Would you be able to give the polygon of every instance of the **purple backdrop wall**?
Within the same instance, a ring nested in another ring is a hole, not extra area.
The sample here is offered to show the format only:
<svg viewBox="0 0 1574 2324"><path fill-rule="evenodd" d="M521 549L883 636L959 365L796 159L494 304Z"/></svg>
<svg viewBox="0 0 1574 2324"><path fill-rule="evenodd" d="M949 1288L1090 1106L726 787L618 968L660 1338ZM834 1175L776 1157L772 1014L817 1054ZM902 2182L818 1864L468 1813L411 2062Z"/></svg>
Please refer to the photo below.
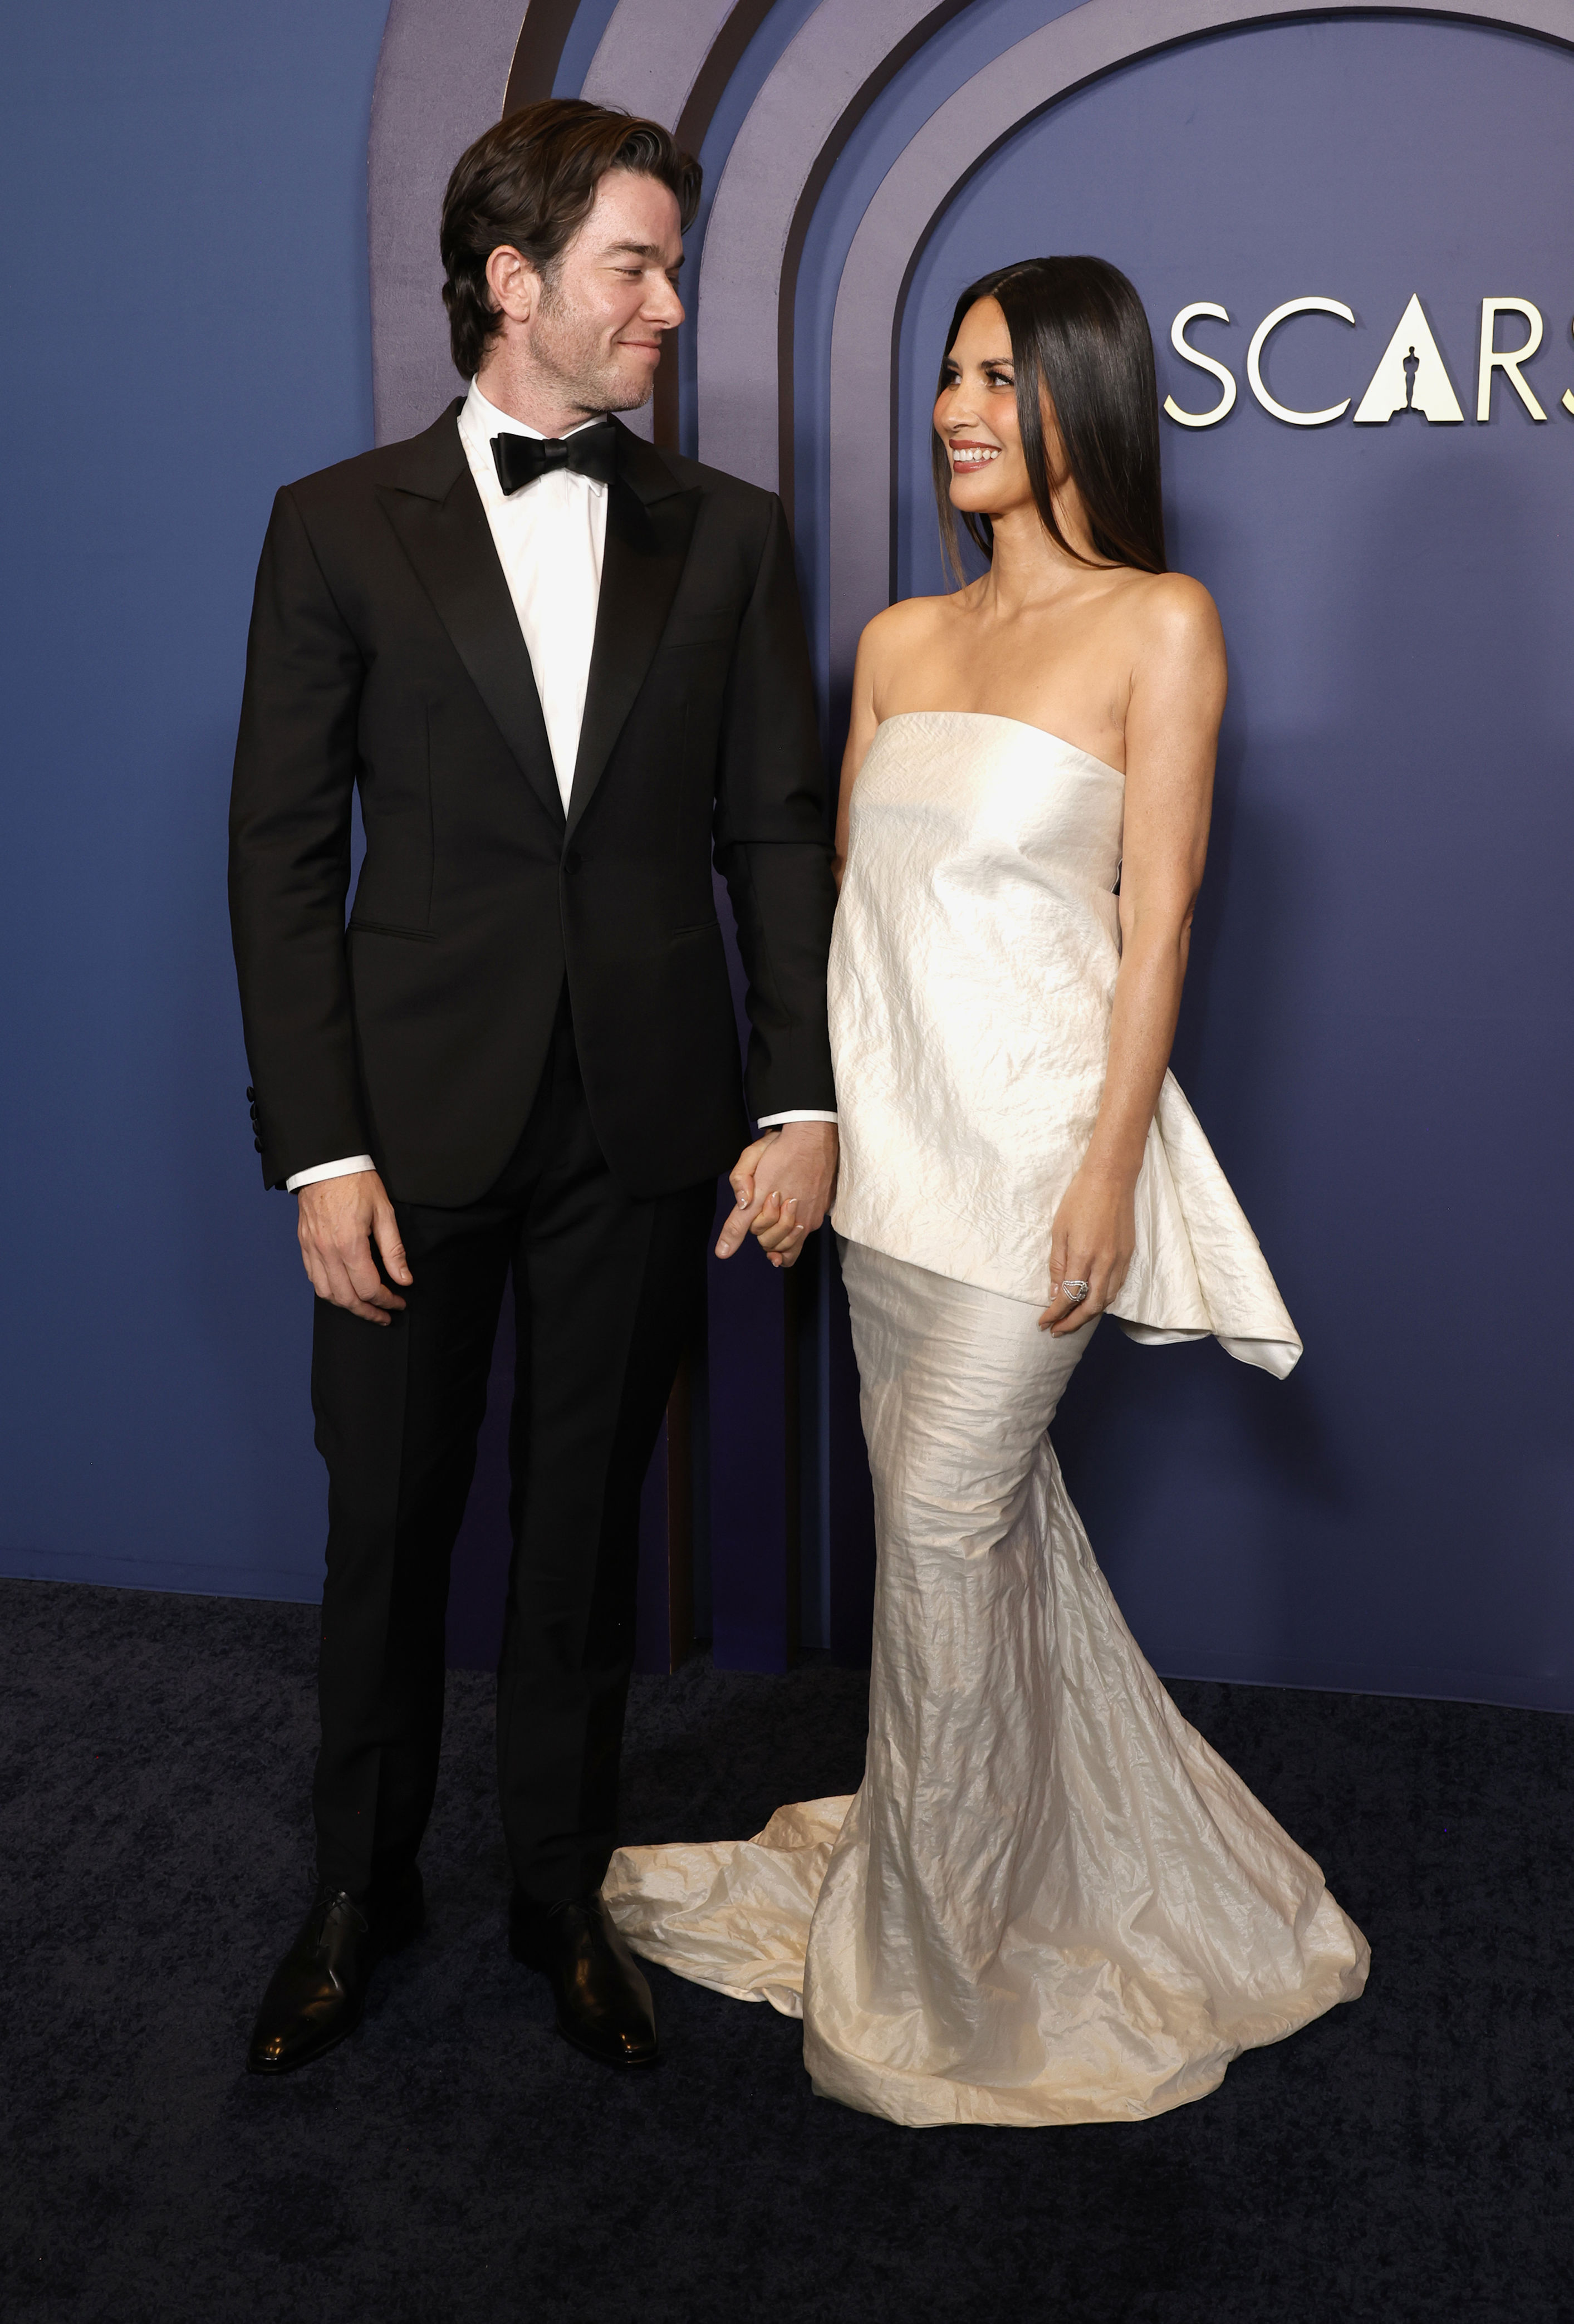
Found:
<svg viewBox="0 0 1574 2324"><path fill-rule="evenodd" d="M210 0L59 0L8 15L0 104L0 384L9 457L0 514L5 770L0 820L0 1204L7 1227L0 1307L0 1571L91 1581L306 1599L321 1586L324 1489L311 1440L307 1372L310 1332L289 1204L263 1196L246 1126L245 1074L225 906L225 815L253 575L277 484L364 447L372 427L364 156L385 0L276 0L262 13L216 7ZM90 331L58 345L47 276L65 251L105 252Z"/></svg>
<svg viewBox="0 0 1574 2324"><path fill-rule="evenodd" d="M1017 135L964 189L924 252L902 328L898 580L903 592L942 586L927 477L927 408L936 352L958 288L1026 245L1100 249L1133 274L1155 327L1164 387L1183 408L1205 411L1219 391L1167 348L1168 321L1187 302L1216 300L1234 319L1193 333L1241 382L1235 410L1216 429L1164 428L1172 556L1216 592L1232 653L1216 835L1176 1065L1276 1269L1309 1351L1282 1389L1210 1351L1143 1352L1110 1334L1079 1379L1060 1436L1094 1540L1146 1647L1166 1670L1564 1702L1574 1699L1574 1469L1568 1333L1574 1258L1560 1222L1574 1094L1574 942L1551 869L1574 853L1574 670L1560 644L1574 512L1574 422L1559 400L1574 383L1574 275L1561 224L1574 200L1574 56L1511 33L1456 25L1345 21L1220 35L1109 75ZM1413 291L1420 291L1468 418L1290 428L1260 409L1245 381L1247 337L1271 308L1308 292L1342 300L1358 319L1288 322L1266 358L1271 392L1287 405L1320 410L1362 392ZM1526 374L1549 418L1538 425L1501 382L1487 425L1474 421L1481 299L1493 294L1536 301L1548 327ZM1513 176L1487 165L1512 135Z"/></svg>
<svg viewBox="0 0 1574 2324"><path fill-rule="evenodd" d="M1558 377L1544 428L1501 410L1478 441L1408 416L1383 435L1288 429L1247 394L1220 431L1168 430L1177 558L1214 585L1230 625L1236 669L1212 874L1178 1058L1316 1344L1287 1390L1249 1379L1210 1351L1140 1357L1109 1335L1062 1430L1064 1451L1137 1628L1162 1666L1220 1675L1574 1701L1556 1260L1516 1314L1519 1351L1498 1409L1450 1285L1453 1240L1477 1187L1545 1204L1569 1092L1545 996L1562 991L1560 929L1516 912L1512 881L1528 814L1560 824L1568 715L1558 657L1531 635L1528 595L1559 589L1554 544L1569 486ZM1023 247L1096 247L1124 263L1148 297L1157 335L1187 300L1227 300L1238 374L1248 327L1281 300L1313 288L1356 303L1359 330L1290 327L1269 358L1281 396L1302 401L1300 368L1341 363L1358 395L1412 287L1453 308L1445 349L1473 409L1475 324L1482 294L1538 296L1560 336L1570 298L1550 235L1524 224L1566 214L1567 8L1506 11L1555 39L1390 16L1213 32L1122 67L1121 57L1244 13L1204 0L1164 8L984 0L961 10L826 5L770 11L706 136L707 208L689 244L700 315L686 330L679 440L702 456L785 486L778 447L789 413L795 512L833 743L838 678L889 567L900 590L939 586L923 445L936 338L959 282ZM868 1585L861 1511L846 1524L833 1270L824 1258L805 1305L805 1636L824 1643ZM612 12L586 87L675 114L684 73L648 57L650 23ZM730 1513L711 1543L715 1572L778 1571L725 1453L713 1479ZM1468 810L1487 763L1523 770L1491 836ZM721 21L710 0L672 5L663 34L697 55ZM1476 1070L1482 1106L1441 1102L1439 1043ZM1533 158L1512 180L1489 166L1508 128ZM1351 1277L1371 1286L1364 1323L1335 1285ZM784 363L774 343L784 294L794 314ZM1174 360L1192 406L1213 390ZM886 420L894 358L900 443Z"/></svg>
<svg viewBox="0 0 1574 2324"><path fill-rule="evenodd" d="M370 440L373 345L384 432L419 424L448 384L431 297L434 195L459 143L500 109L511 73L662 110L704 143L708 200L689 248L698 298L662 424L692 449L790 488L833 742L836 668L887 585L934 586L921 435L940 322L961 280L1025 246L1104 249L1137 279L1162 343L1181 303L1216 298L1234 319L1201 329L1244 383L1225 426L1166 437L1176 552L1220 597L1235 665L1216 843L1177 1065L1264 1238L1310 1343L1303 1370L1282 1389L1205 1351L1095 1350L1060 1435L1096 1538L1146 1647L1164 1668L1574 1705L1574 1572L1560 1165L1570 1130L1568 947L1560 900L1571 722L1564 628L1574 382L1566 258L1574 0L1505 9L1342 10L1120 59L1238 12L1210 0L975 0L962 8L907 0L398 0L322 13L277 7L260 21L159 0L135 14L70 0L13 43L5 152L14 280L5 346L15 444L33 440L41 397L72 445L102 431L99 382L39 355L28 290L52 151L90 129L133 225L115 277L115 433L136 456L105 466L18 458L9 493L7 947L8 1331L5 1351L5 1570L305 1597L320 1572L322 1488L305 1416L306 1306L283 1204L256 1192L222 915L222 801L251 573L272 485ZM792 1631L855 1655L868 1598L868 1540L833 1268L824 1250L801 1286L794 1358L777 1281L741 1278L712 1323L735 1335L695 1441L713 1519L711 1618L736 1660L780 1661ZM1481 297L1533 298L1546 315L1536 425L1501 386L1487 426L1285 429L1244 386L1246 337L1270 305L1309 290L1348 300L1358 321L1289 324L1268 356L1269 385L1290 401L1358 394L1409 292L1420 290L1468 413ZM761 1461L720 1394L738 1355L775 1372ZM249 294L189 330L190 266L229 267L241 248ZM362 163L371 122L373 329L368 334ZM1166 382L1193 408L1212 388L1165 353ZM471 1614L483 1622L497 1579L479 1555ZM787 1514L801 1500L801 1597ZM1466 22L1500 14L1546 38Z"/></svg>

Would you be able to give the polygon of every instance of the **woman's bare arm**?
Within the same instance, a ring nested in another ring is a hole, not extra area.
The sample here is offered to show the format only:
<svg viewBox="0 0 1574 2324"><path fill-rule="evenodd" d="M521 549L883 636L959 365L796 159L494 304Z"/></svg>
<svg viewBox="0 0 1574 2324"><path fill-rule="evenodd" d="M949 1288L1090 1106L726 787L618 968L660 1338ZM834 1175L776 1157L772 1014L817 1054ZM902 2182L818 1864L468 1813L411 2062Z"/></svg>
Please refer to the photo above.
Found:
<svg viewBox="0 0 1574 2324"><path fill-rule="evenodd" d="M1089 1151L1057 1211L1052 1246L1052 1298L1040 1323L1056 1333L1080 1328L1118 1296L1135 1247L1135 1188L1174 1039L1187 960L1192 914L1206 856L1217 735L1228 684L1223 637L1212 601L1200 585L1174 575L1146 591L1137 614L1132 687L1126 723L1126 805L1119 909L1123 952L1114 993L1105 1087ZM1063 1280L1087 1280L1089 1296L1077 1305L1058 1290Z"/></svg>
<svg viewBox="0 0 1574 2324"><path fill-rule="evenodd" d="M759 1239L773 1266L794 1263L802 1247L804 1232L797 1225L796 1206L775 1190L762 1201L758 1201L759 1171L786 1133L772 1127L743 1151L730 1176L737 1204L722 1227L715 1250L718 1258L730 1259L751 1231ZM837 816L833 870L839 890L844 867L851 788L878 726L873 671L880 659L879 641L870 635L891 620L888 613L868 625L860 641L855 668L851 723L843 761ZM819 1124L787 1125L795 1140L824 1135Z"/></svg>
<svg viewBox="0 0 1574 2324"><path fill-rule="evenodd" d="M882 678L887 678L916 626L915 613L924 601L909 601L891 607L870 621L861 637L855 664L849 733L842 761L835 830L833 868L839 890L846 862L852 788L883 715L878 706Z"/></svg>

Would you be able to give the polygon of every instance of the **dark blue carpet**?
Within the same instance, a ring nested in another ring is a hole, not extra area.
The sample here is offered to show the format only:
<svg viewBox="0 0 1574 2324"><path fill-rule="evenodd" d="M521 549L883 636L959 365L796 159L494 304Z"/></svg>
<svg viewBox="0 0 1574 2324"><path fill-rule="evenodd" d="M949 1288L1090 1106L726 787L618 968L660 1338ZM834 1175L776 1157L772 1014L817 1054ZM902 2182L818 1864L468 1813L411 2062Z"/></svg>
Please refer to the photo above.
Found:
<svg viewBox="0 0 1574 2324"><path fill-rule="evenodd" d="M240 2064L253 2006L308 1890L315 1615L308 1608L0 1583L0 1920L6 1994L0 2055L0 2309L9 2324L482 2324L515 2318L590 2324L742 2324L742 2319L1117 2324L1320 2324L1320 2319L1551 2324L1574 2316L1570 2181L1574 2008L1574 1721L1541 1712L1182 1683L1180 1704L1319 1861L1375 1949L1369 1993L1287 2043L1238 2061L1217 2095L1148 2125L1067 2130L904 2132L812 2098L794 2024L654 1974L667 2062L627 2080L585 2062L554 2036L545 1988L505 1954L505 1869L493 1806L490 1680L454 1674L444 1779L425 1858L430 1932L382 1971L362 2032L319 2066L278 2085L246 2079ZM717 1674L698 1661L675 1678L637 1681L626 1754L628 1839L747 1835L782 1801L850 1790L860 1776L865 1679L816 1665L781 1680Z"/></svg>

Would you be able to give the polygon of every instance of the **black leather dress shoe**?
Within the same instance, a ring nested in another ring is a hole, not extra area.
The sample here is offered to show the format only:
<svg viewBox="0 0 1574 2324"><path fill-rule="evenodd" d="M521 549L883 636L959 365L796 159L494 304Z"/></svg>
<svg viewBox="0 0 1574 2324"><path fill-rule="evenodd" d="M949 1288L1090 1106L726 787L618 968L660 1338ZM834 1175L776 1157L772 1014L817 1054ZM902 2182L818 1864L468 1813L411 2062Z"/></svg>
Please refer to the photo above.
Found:
<svg viewBox="0 0 1574 2324"><path fill-rule="evenodd" d="M516 1891L511 1904L510 1941L513 1958L548 1976L555 1995L558 2032L579 2049L596 2060L621 2068L655 2064L658 2050L649 1985L597 1893L581 1901L544 1908Z"/></svg>
<svg viewBox="0 0 1574 2324"><path fill-rule="evenodd" d="M320 2056L355 2029L363 2015L368 1979L377 1962L417 1936L424 1922L424 1895L419 1868L412 1866L401 1885L387 1899L358 1904L347 1893L319 1886L303 1925L270 1981L255 2023L246 2061L247 2071L263 2074L289 2073Z"/></svg>

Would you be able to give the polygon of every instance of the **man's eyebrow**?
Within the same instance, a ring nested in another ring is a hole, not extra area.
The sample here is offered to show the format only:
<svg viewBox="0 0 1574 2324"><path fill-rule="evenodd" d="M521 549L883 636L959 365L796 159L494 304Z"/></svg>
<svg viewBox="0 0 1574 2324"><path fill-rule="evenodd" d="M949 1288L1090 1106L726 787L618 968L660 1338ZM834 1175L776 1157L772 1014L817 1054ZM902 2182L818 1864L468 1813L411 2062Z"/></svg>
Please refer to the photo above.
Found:
<svg viewBox="0 0 1574 2324"><path fill-rule="evenodd" d="M611 256L624 254L634 255L660 263L666 263L663 247L656 244L631 241L623 241L606 246L603 255ZM671 263L668 271L675 272L684 263L681 252L678 258Z"/></svg>

